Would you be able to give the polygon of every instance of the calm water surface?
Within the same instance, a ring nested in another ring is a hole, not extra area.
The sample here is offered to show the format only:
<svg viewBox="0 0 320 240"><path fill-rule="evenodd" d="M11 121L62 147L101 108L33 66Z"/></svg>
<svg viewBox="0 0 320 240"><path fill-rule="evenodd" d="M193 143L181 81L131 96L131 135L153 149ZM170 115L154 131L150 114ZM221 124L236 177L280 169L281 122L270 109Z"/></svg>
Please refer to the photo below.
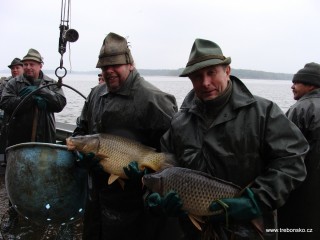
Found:
<svg viewBox="0 0 320 240"><path fill-rule="evenodd" d="M287 80L264 80L246 79L241 81L243 81L252 93L271 100L278 104L279 106L284 112L295 102L292 97L291 86L291 81ZM187 78L172 77L152 76L148 76L144 78L153 84L163 91L173 94L176 97L179 108L187 93L192 89L191 81ZM84 98L77 93L67 87L63 87L63 89L67 98L67 105L64 110L56 115L57 121L66 123L75 124L77 118L81 113L84 102ZM96 75L85 75L69 74L63 79L63 83L75 88L85 96L89 94L92 87L96 86L98 82Z"/></svg>

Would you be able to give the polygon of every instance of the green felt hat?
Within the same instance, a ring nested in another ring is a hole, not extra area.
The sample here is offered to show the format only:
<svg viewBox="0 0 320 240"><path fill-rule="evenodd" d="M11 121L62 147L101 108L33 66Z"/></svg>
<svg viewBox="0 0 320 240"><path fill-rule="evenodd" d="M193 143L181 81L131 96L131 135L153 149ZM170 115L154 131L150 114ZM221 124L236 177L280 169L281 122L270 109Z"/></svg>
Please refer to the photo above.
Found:
<svg viewBox="0 0 320 240"><path fill-rule="evenodd" d="M18 65L19 65L23 66L23 62L20 61L22 60L18 58L14 58L10 65L7 66L11 69L11 67Z"/></svg>
<svg viewBox="0 0 320 240"><path fill-rule="evenodd" d="M123 37L117 34L110 32L105 38L102 45L99 56L99 58L98 62L96 66L98 68L105 66L123 64L131 64L133 63L133 59L130 50L128 46L127 40Z"/></svg>
<svg viewBox="0 0 320 240"><path fill-rule="evenodd" d="M43 63L43 59L38 51L32 48L30 49L29 50L26 56L24 56L24 59L23 57L22 62L28 60L37 61L35 62Z"/></svg>
<svg viewBox="0 0 320 240"><path fill-rule="evenodd" d="M183 71L180 75L180 77L185 77L194 72L198 70L209 66L216 65L227 65L231 63L231 59L230 57L226 58L223 54L221 48L215 43L211 41L203 39L196 39L192 47L187 65Z"/></svg>

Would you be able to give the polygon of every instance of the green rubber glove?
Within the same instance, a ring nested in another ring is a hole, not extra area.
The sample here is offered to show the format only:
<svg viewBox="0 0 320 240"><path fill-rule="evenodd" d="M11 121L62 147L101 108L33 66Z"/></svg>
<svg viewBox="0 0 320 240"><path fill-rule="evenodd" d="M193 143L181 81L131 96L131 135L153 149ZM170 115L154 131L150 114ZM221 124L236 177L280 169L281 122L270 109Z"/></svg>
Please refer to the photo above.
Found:
<svg viewBox="0 0 320 240"><path fill-rule="evenodd" d="M150 212L156 215L164 215L172 217L176 217L180 216L185 213L182 209L182 201L176 192L172 191L171 191L164 196L165 197L161 197L159 193L153 193L148 196L146 200L146 206L149 208Z"/></svg>
<svg viewBox="0 0 320 240"><path fill-rule="evenodd" d="M19 95L22 99L23 98L38 88L37 86L28 86L23 88L19 91Z"/></svg>
<svg viewBox="0 0 320 240"><path fill-rule="evenodd" d="M46 110L47 105L47 101L43 98L39 96L33 96L34 99L36 103L38 108L41 110Z"/></svg>
<svg viewBox="0 0 320 240"><path fill-rule="evenodd" d="M123 168L124 171L129 180L136 181L140 183L142 183L142 178L146 173L147 175L147 169L143 170L140 170L136 161L131 161L128 166Z"/></svg>
<svg viewBox="0 0 320 240"><path fill-rule="evenodd" d="M221 211L221 214L211 216L211 221L220 221L218 222L224 221L228 222L228 219L231 218L235 220L250 220L258 217L262 214L260 209L255 199L254 194L250 188L246 188L241 196L237 198L228 198L215 201L209 206L209 209L214 212L217 211Z"/></svg>
<svg viewBox="0 0 320 240"><path fill-rule="evenodd" d="M76 151L75 152L77 159L77 161L76 162L79 167L89 170L99 169L103 167L99 164L99 159L95 158L95 154L90 152L91 153L86 154Z"/></svg>

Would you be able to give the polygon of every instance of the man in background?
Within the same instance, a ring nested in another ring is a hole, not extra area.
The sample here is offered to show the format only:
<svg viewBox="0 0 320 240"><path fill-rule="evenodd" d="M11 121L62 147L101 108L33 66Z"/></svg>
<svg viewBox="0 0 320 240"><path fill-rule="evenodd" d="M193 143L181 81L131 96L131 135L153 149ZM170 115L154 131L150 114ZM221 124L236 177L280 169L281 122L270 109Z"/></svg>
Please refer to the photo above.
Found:
<svg viewBox="0 0 320 240"><path fill-rule="evenodd" d="M20 61L22 60L18 58L14 58L11 63L8 67L11 71L11 76L2 80L0 83L0 101L1 99L2 92L7 82L11 79L23 74L23 62ZM3 110L1 108L0 110L0 154L4 153L5 149L6 140L5 129L4 130L5 126L7 117L5 115ZM2 163L2 166L5 166L5 163Z"/></svg>
<svg viewBox="0 0 320 240"><path fill-rule="evenodd" d="M7 131L7 142L6 147L20 143L33 141L39 142L56 143L56 137L55 120L54 113L62 111L66 104L66 99L64 95L63 90L56 85L52 85L41 89L25 101L24 102L25 97L38 88L50 84L57 82L45 75L42 71L43 61L40 53L36 50L31 48L22 60L24 67L24 74L11 79L8 81L3 90L0 104L0 108L2 108L9 118L16 109L19 104L23 101L23 104L16 113L15 117L11 121Z"/></svg>
<svg viewBox="0 0 320 240"><path fill-rule="evenodd" d="M310 144L310 150L307 155L305 161L307 171L307 175L306 179L299 188L292 192L288 200L284 206L278 210L279 224L280 228L292 230L295 229L302 229L303 232L281 232L278 239L285 240L289 240L302 239L307 240L320 239L320 223L319 219L320 209L320 125L320 64L312 62L307 64L294 75L292 80L293 84L291 88L293 93L293 98L298 101L288 109L286 114L291 121L296 124Z"/></svg>
<svg viewBox="0 0 320 240"><path fill-rule="evenodd" d="M40 90L26 100L25 98L32 92L40 87L56 82L54 80L43 74L42 70L43 61L40 53L36 50L31 48L21 61L23 64L23 74L11 78L4 86L0 103L0 108L4 110L4 113L7 119L5 130L5 140L4 144L5 148L17 144L27 142L43 142L56 143L55 132L56 133L54 112L60 112L66 104L66 99L61 88L59 88L55 85L44 88ZM9 231L18 219L16 210L12 206L9 210L9 220L6 226L6 231ZM15 111L14 119L12 115ZM9 200L9 207L11 205ZM19 109L17 110L18 105Z"/></svg>
<svg viewBox="0 0 320 240"><path fill-rule="evenodd" d="M100 74L98 74L98 84L102 84L106 82L105 81L103 76L100 72Z"/></svg>

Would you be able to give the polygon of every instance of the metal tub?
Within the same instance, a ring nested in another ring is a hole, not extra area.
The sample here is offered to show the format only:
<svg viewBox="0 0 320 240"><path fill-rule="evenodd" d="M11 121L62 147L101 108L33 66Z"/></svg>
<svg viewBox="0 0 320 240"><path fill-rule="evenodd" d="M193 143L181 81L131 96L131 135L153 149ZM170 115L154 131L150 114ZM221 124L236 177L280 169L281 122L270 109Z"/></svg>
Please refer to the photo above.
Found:
<svg viewBox="0 0 320 240"><path fill-rule="evenodd" d="M83 216L87 192L87 171L80 168L75 165L75 156L64 146L55 144L39 143L32 142L14 145L6 149L7 164L5 178L6 189L10 200L17 212L26 218L39 225L56 224L66 224L77 220Z"/></svg>

